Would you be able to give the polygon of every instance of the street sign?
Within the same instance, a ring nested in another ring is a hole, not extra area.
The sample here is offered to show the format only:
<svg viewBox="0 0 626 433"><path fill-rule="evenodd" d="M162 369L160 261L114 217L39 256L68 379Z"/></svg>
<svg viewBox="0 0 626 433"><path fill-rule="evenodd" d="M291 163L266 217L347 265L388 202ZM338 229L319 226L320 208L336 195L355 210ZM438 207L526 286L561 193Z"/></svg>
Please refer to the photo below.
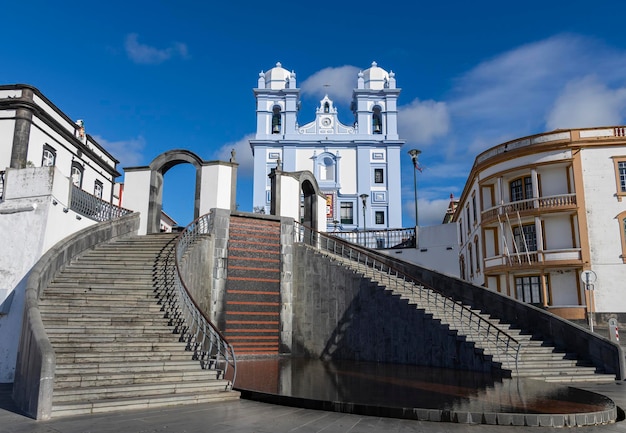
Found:
<svg viewBox="0 0 626 433"><path fill-rule="evenodd" d="M584 284L592 284L597 280L597 276L595 272L591 270L586 270L581 273L580 278Z"/></svg>

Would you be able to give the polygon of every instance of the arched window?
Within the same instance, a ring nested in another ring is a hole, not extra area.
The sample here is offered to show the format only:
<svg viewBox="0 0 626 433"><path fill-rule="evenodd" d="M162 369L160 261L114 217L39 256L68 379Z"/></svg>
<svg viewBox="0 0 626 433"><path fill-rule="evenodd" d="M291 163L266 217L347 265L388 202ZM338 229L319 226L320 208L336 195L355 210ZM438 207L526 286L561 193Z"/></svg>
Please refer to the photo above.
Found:
<svg viewBox="0 0 626 433"><path fill-rule="evenodd" d="M459 262L460 266L460 277L465 280L466 279L465 266L465 260L463 255L461 255L460 258Z"/></svg>
<svg viewBox="0 0 626 433"><path fill-rule="evenodd" d="M481 259L480 261L479 247L478 236L475 236L474 241L475 250L476 266L476 271L477 273L480 272L480 265Z"/></svg>
<svg viewBox="0 0 626 433"><path fill-rule="evenodd" d="M45 144L43 148L42 159L42 164L40 164L44 167L49 166L53 166L55 165L56 157L56 150L47 144Z"/></svg>
<svg viewBox="0 0 626 433"><path fill-rule="evenodd" d="M382 120L381 109L378 105L373 108L372 119L372 128L373 134L382 134Z"/></svg>
<svg viewBox="0 0 626 433"><path fill-rule="evenodd" d="M71 176L72 182L76 187L80 188L82 187L83 169L82 165L75 161L72 162L71 172Z"/></svg>
<svg viewBox="0 0 626 433"><path fill-rule="evenodd" d="M324 156L320 159L319 166L319 181L335 181L335 163L334 159L330 156Z"/></svg>
<svg viewBox="0 0 626 433"><path fill-rule="evenodd" d="M323 109L324 113L329 113L330 109L330 106L328 102L326 102L324 103L324 107Z"/></svg>
<svg viewBox="0 0 626 433"><path fill-rule="evenodd" d="M281 110L279 106L274 106L273 110L272 121L272 134L277 134L281 133Z"/></svg>

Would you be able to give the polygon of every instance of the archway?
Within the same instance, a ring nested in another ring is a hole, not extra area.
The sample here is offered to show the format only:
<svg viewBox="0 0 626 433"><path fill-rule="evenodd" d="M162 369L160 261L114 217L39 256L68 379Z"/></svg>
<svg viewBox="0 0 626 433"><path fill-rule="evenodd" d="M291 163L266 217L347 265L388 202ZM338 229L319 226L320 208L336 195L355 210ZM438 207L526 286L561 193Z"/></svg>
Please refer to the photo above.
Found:
<svg viewBox="0 0 626 433"><path fill-rule="evenodd" d="M319 188L317 187L317 183L314 178L310 179L308 178L313 176L307 176L307 172L303 172L300 177L300 189L303 195L303 202L304 210L302 218L302 224L306 226L318 229L317 223L318 223L317 209Z"/></svg>
<svg viewBox="0 0 626 433"><path fill-rule="evenodd" d="M171 168L181 164L192 164L195 169L194 220L199 216L200 202L202 169L203 163L202 159L189 150L176 149L164 153L156 157L149 165L150 171L150 184L149 201L147 223L148 221L147 233L158 233L160 229L160 221L162 208L163 192L163 177Z"/></svg>

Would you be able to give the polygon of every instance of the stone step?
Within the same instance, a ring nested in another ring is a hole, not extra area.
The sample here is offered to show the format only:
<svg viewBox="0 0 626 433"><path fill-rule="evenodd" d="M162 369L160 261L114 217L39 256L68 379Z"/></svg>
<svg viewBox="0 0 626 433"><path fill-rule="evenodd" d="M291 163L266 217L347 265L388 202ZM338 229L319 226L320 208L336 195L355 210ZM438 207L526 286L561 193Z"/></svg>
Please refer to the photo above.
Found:
<svg viewBox="0 0 626 433"><path fill-rule="evenodd" d="M183 350L171 351L163 350L146 352L136 351L100 352L55 352L56 358L58 364L71 363L87 363L91 364L96 363L119 363L141 361L148 359L155 361L180 361L191 360L194 352L188 351Z"/></svg>
<svg viewBox="0 0 626 433"><path fill-rule="evenodd" d="M236 391L222 391L218 392L192 393L183 393L166 395L148 396L133 398L104 399L85 402L53 404L52 415L54 417L85 414L102 413L124 410L142 409L164 407L180 405L204 403L234 400L239 399L240 393Z"/></svg>
<svg viewBox="0 0 626 433"><path fill-rule="evenodd" d="M200 394L206 392L210 392L225 391L229 381L223 380L217 380L189 381L185 382L175 381L163 381L158 382L127 385L114 385L90 387L83 387L71 389L67 388L55 389L53 396L53 405L69 402L80 402L124 398L132 398L148 396L168 395L193 392Z"/></svg>
<svg viewBox="0 0 626 433"><path fill-rule="evenodd" d="M193 369L183 370L160 371L130 372L118 373L120 372L103 372L84 374L79 370L74 373L59 374L55 375L55 379L54 390L61 389L104 386L126 385L152 383L162 381L167 381L192 382L218 379L218 371L198 368Z"/></svg>
<svg viewBox="0 0 626 433"><path fill-rule="evenodd" d="M168 351L185 350L186 344L183 342L156 342L144 339L138 339L130 345L122 345L117 342L109 341L100 342L90 341L59 341L54 344L55 354L70 352L70 353L79 352L93 352L104 353L112 351L115 352L138 351L157 351L164 350Z"/></svg>
<svg viewBox="0 0 626 433"><path fill-rule="evenodd" d="M92 374L128 373L136 374L138 373L201 370L199 361L185 360L153 360L147 359L122 363L114 362L101 362L57 365L55 375L62 376L68 374L80 374L86 376Z"/></svg>

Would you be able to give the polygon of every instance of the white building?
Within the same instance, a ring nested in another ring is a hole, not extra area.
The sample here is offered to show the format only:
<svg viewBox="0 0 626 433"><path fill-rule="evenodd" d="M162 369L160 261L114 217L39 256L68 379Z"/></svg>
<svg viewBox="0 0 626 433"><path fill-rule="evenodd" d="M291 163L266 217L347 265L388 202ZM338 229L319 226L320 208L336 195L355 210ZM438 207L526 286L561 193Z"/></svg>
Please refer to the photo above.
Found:
<svg viewBox="0 0 626 433"><path fill-rule="evenodd" d="M300 90L296 84L296 75L277 63L275 67L259 74L258 87L254 89L257 105L257 127L255 139L250 141L254 157L254 181L253 204L256 210L270 213L271 192L270 171L280 165L284 172L312 171L327 201L326 219L329 232L341 225L341 230L397 228L402 227L400 165L400 149L405 141L399 139L397 131L397 101L400 91L396 86L395 74L384 70L373 63L370 68L357 74L351 109L354 115L354 122L349 125L342 124L332 100L327 96L321 100L313 121L299 125Z"/></svg>
<svg viewBox="0 0 626 433"><path fill-rule="evenodd" d="M626 128L620 127L561 130L523 138L498 145L478 155L465 186L454 217L459 229L460 249L459 271L462 278L524 301L542 306L567 319L586 319L591 312L600 322L612 315L626 312L626 298L622 293L622 285L626 278L626 199ZM581 279L583 273L591 275L589 291Z"/></svg>
<svg viewBox="0 0 626 433"><path fill-rule="evenodd" d="M0 372L0 382L12 382L24 303L23 284L29 271L42 255L63 238L97 222L91 217L100 217L103 211L109 213L115 210L113 206L103 206L102 203L116 201L113 195L115 178L120 175L116 169L117 160L86 133L82 121L72 121L35 88L25 85L0 85L0 231L5 252L0 263Z"/></svg>

